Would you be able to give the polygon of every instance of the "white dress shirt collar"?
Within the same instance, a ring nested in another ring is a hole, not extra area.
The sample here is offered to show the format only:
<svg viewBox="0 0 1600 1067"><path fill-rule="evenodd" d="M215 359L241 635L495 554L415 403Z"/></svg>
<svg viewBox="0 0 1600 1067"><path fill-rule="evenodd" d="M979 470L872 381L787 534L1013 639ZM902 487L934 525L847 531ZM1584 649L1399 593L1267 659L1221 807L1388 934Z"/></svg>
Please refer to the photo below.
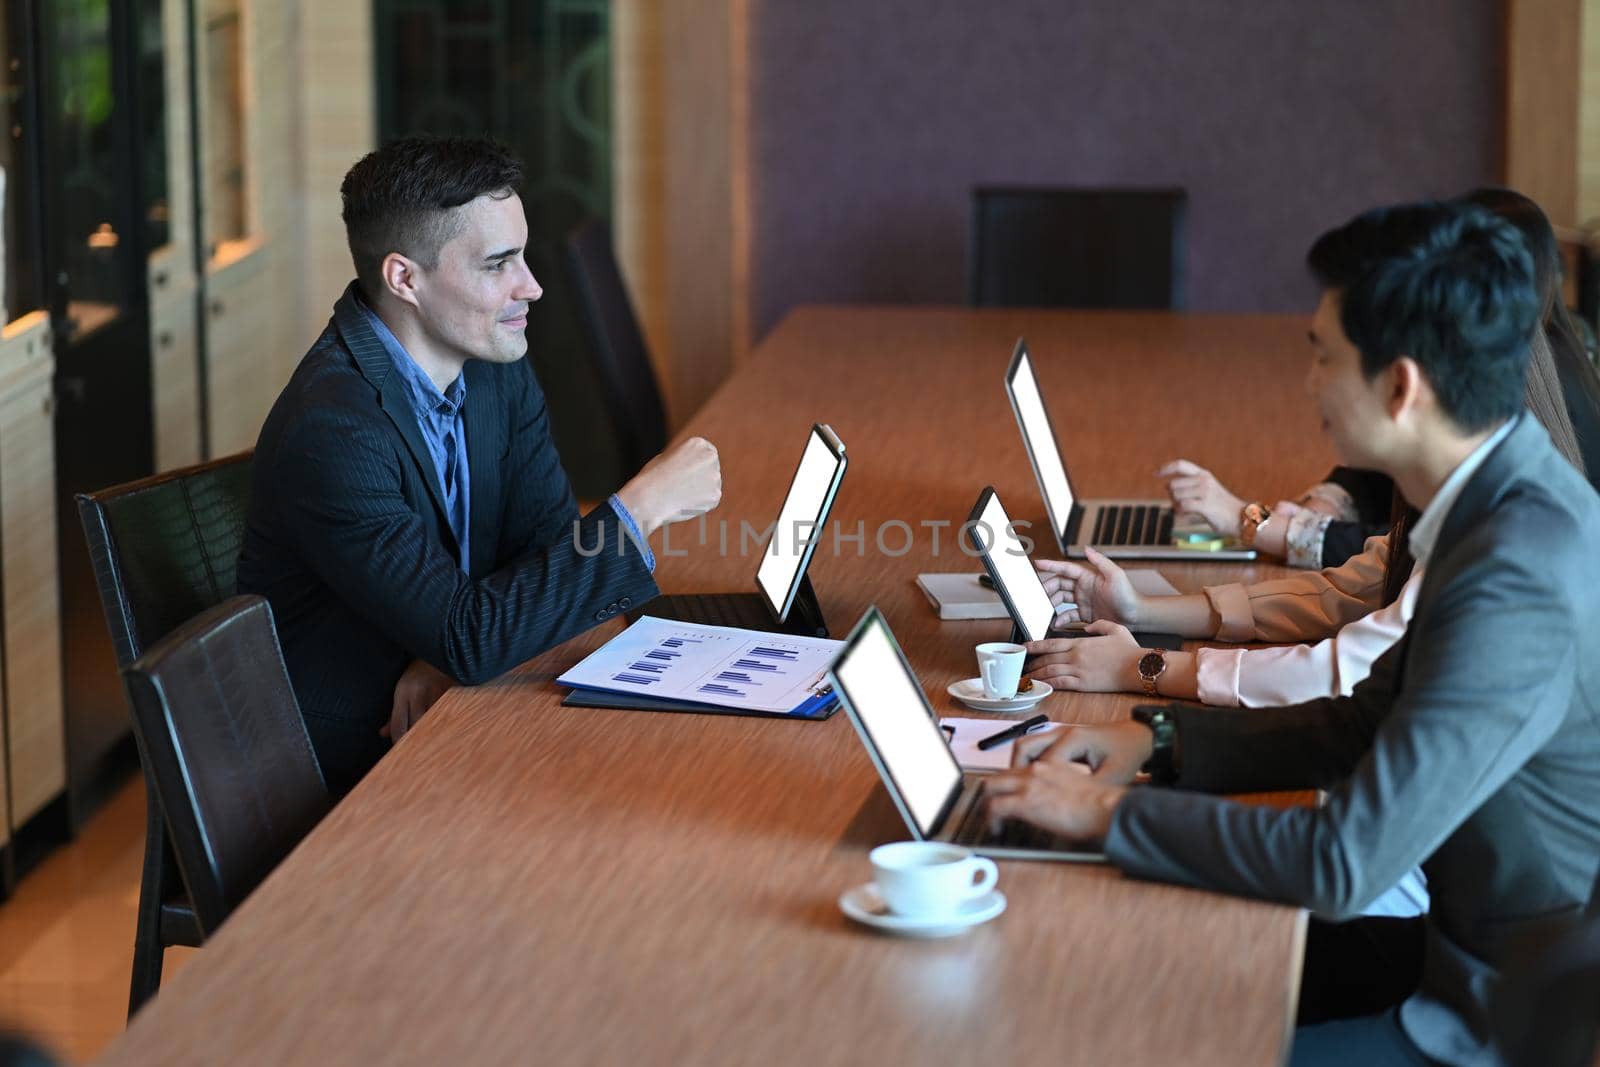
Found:
<svg viewBox="0 0 1600 1067"><path fill-rule="evenodd" d="M1409 547L1418 568L1425 566L1445 519L1470 478L1493 450L1509 433L1518 418L1514 417L1505 421L1503 425L1455 468L1442 484L1411 530L1409 536Z"/></svg>

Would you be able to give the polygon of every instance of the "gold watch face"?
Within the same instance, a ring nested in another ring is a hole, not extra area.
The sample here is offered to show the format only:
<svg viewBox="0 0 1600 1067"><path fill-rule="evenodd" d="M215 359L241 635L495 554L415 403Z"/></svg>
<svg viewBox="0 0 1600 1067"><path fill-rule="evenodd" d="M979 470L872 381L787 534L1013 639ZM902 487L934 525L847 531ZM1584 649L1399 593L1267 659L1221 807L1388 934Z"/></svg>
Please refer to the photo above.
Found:
<svg viewBox="0 0 1600 1067"><path fill-rule="evenodd" d="M1164 656L1159 652L1152 651L1143 655L1138 664L1138 669L1141 676L1146 679L1153 679L1157 677L1164 671L1166 664Z"/></svg>
<svg viewBox="0 0 1600 1067"><path fill-rule="evenodd" d="M1259 529L1267 523L1271 516L1270 510L1258 502L1253 502L1244 506L1241 512L1240 540L1244 545L1249 546L1253 545Z"/></svg>

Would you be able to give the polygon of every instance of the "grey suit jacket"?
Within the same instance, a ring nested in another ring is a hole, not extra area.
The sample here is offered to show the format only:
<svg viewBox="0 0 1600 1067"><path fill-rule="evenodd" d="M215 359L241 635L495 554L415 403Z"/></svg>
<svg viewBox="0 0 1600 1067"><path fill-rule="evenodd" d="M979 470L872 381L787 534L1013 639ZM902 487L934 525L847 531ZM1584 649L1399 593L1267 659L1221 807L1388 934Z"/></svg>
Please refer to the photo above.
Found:
<svg viewBox="0 0 1600 1067"><path fill-rule="evenodd" d="M1498 1064L1485 1008L1502 969L1577 925L1600 862L1600 497L1553 447L1538 421L1524 414L1467 483L1442 525L1409 629L1350 696L1273 709L1230 710L1175 707L1181 768L1175 789L1132 789L1116 812L1105 848L1112 861L1129 873L1304 906L1332 920L1351 918L1410 869L1421 863L1432 895L1423 983L1400 1011L1407 1034L1428 1054L1450 1064ZM1280 811L1185 793L1314 788L1329 790L1325 807Z"/></svg>

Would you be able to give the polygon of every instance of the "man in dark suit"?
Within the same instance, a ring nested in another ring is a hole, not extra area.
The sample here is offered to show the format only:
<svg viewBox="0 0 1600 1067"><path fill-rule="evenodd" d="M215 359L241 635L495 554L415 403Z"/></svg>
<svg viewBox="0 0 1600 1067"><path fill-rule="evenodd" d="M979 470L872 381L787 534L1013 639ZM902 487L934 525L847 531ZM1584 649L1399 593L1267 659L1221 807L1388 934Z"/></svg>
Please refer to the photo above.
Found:
<svg viewBox="0 0 1600 1067"><path fill-rule="evenodd" d="M1351 695L1283 708L1233 711L1175 706L1136 709L1134 722L1064 731L1063 737L1024 743L1017 768L993 783L992 817L1016 816L1104 846L1108 859L1131 874L1301 905L1315 911L1302 985L1323 995L1302 1002L1292 1064L1500 1064L1488 1006L1508 964L1536 954L1578 925L1600 865L1600 629L1592 625L1600 592L1600 499L1521 406L1529 340L1538 313L1531 260L1514 228L1475 206L1422 205L1372 212L1319 239L1309 259L1325 290L1310 329L1314 360L1308 384L1343 463L1386 472L1421 514L1410 535L1411 552L1427 567L1410 628ZM1427 875L1432 909L1412 930L1353 920L1370 901L1419 863ZM1324 806L1279 811L1196 794L1310 788L1328 790ZM1127 788L1142 766L1165 788Z"/></svg>
<svg viewBox="0 0 1600 1067"><path fill-rule="evenodd" d="M238 570L240 591L263 594L271 602L291 678L326 779L336 792L350 788L453 680L470 685L487 681L527 658L657 595L648 536L665 523L703 514L721 498L720 468L715 448L696 437L659 456L605 503L582 517L550 436L546 404L525 357L527 313L542 292L523 259L528 229L517 187L522 167L503 147L485 140L412 138L387 144L354 165L342 185L344 218L357 276L334 307L332 319L294 373L263 425L255 453L251 505Z"/></svg>

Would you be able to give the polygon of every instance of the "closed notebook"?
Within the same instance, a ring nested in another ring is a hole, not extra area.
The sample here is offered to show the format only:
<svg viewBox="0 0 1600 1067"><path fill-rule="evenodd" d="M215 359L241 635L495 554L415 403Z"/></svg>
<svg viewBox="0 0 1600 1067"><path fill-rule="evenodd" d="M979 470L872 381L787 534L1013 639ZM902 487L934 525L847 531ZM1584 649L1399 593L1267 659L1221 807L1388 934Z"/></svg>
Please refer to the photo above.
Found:
<svg viewBox="0 0 1600 1067"><path fill-rule="evenodd" d="M980 585L978 573L929 573L917 575L917 584L941 618L946 620L1001 619L1010 617L997 592Z"/></svg>

